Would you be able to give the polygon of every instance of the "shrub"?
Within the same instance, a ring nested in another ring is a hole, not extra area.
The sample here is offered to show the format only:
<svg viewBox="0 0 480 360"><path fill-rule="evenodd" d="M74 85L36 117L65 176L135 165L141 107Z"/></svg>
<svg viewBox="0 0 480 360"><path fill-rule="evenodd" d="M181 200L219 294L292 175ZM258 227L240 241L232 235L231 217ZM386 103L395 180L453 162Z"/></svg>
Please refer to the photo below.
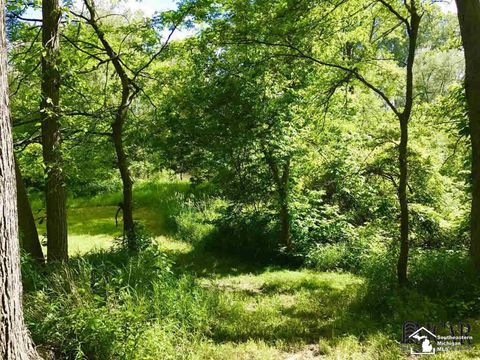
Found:
<svg viewBox="0 0 480 360"><path fill-rule="evenodd" d="M323 203L321 199L322 192L310 192L310 197L299 198L292 205L292 235L295 240L296 251L302 255L306 255L312 247L316 247L320 244L334 244L349 241L354 235L353 228L345 214L341 214L338 206Z"/></svg>
<svg viewBox="0 0 480 360"><path fill-rule="evenodd" d="M205 196L195 196L192 194L186 198L180 203L178 212L174 217L175 226L176 230L175 235L178 239L192 244L198 246L212 233L215 227L213 223L217 216L216 210L218 206L220 206L221 201L217 200L216 202Z"/></svg>
<svg viewBox="0 0 480 360"><path fill-rule="evenodd" d="M279 254L277 223L273 220L273 216L269 212L245 211L239 212L228 206L215 222L216 229L208 238L205 245L207 250L218 252L250 260L267 261L273 261Z"/></svg>
<svg viewBox="0 0 480 360"><path fill-rule="evenodd" d="M411 265L410 280L413 287L423 294L427 295L432 298L438 298L443 299L444 305L451 317L461 319L469 316L478 315L480 312L480 300L478 296L480 289L480 283L478 278L470 261L468 254L465 250L453 250L441 249L433 251L429 250L415 249L411 254Z"/></svg>
<svg viewBox="0 0 480 360"><path fill-rule="evenodd" d="M306 265L320 271L337 270L343 268L343 264L344 260L347 255L347 247L345 243L339 244L317 244L306 256Z"/></svg>
<svg viewBox="0 0 480 360"><path fill-rule="evenodd" d="M136 250L141 251L148 249L153 243L154 239L152 235L146 228L143 224L139 222L134 222L134 231L130 233L125 236L122 236L115 238L116 243L121 249L126 250L130 249L128 244L130 240L135 242Z"/></svg>

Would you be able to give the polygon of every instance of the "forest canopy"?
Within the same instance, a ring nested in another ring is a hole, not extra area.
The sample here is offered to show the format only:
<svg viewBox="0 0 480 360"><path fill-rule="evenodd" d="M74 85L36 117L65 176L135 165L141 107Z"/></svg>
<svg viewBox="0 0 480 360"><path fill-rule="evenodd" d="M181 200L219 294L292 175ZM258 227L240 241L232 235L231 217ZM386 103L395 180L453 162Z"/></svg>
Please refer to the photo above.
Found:
<svg viewBox="0 0 480 360"><path fill-rule="evenodd" d="M356 0L182 0L172 6L160 0L149 12L150 2L99 0L7 0L5 6L9 99L13 138L26 324L41 357L74 359L221 358L224 350L234 358L371 358L383 340L390 359L404 358L398 343L404 320L445 324L467 322L474 331L478 328L480 252L480 94L480 61L478 53L480 2L457 0L457 14L438 1ZM342 347L349 335L364 357ZM257 302L252 311L241 312L253 298ZM375 328L380 328L380 340L370 340ZM335 308L337 290L345 295ZM290 306L282 302L287 293L293 300ZM466 354L478 356L475 345Z"/></svg>

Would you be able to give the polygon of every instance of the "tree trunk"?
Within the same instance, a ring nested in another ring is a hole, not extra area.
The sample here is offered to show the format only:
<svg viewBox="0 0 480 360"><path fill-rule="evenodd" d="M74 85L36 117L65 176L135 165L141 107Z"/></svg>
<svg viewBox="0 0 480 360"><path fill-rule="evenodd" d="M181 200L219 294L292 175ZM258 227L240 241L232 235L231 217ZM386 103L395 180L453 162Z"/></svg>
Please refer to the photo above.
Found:
<svg viewBox="0 0 480 360"><path fill-rule="evenodd" d="M278 195L279 210L280 230L279 244L285 247L288 251L292 249L290 216L288 204L288 194L290 167L290 159L287 159L283 165L282 174L280 175L278 166L272 155L268 152L264 151L265 158L271 172L276 188Z"/></svg>
<svg viewBox="0 0 480 360"><path fill-rule="evenodd" d="M49 261L68 261L67 223L64 177L62 169L61 138L59 126L59 101L60 75L58 69L59 45L59 34L60 10L58 0L42 0L43 17L42 40L44 51L42 58L42 102L41 106L42 126L42 137L43 153L46 175L47 245L47 255Z"/></svg>
<svg viewBox="0 0 480 360"><path fill-rule="evenodd" d="M94 0L84 0L84 3L90 14L90 18L88 22L92 27L114 66L117 75L121 81L122 91L122 97L116 113L114 122L112 124L112 136L115 148L117 160L117 165L121 176L123 188L123 201L122 205L123 215L123 224L124 236L126 239L128 248L133 251L137 250L137 245L133 215L133 183L130 172L128 158L123 145L123 129L131 103L139 90L135 85L134 81L130 79L126 72L118 54L114 50L106 38L97 21L97 17Z"/></svg>
<svg viewBox="0 0 480 360"><path fill-rule="evenodd" d="M471 222L471 233L470 254L476 269L480 273L480 0L456 0L457 7L463 45L464 49L466 69L465 74L465 84L472 151L472 169L471 167L472 185Z"/></svg>
<svg viewBox="0 0 480 360"><path fill-rule="evenodd" d="M291 230L290 217L288 205L287 192L285 191L281 191L279 196L280 200L280 222L281 226L280 239L280 243L285 246L287 250L291 250L292 246L291 239Z"/></svg>
<svg viewBox="0 0 480 360"><path fill-rule="evenodd" d="M0 0L0 179L0 294L0 358L4 360L18 360L39 359L29 335L23 320L22 297L22 289L20 265L16 192L16 183L11 125L9 115L6 44L4 18L5 1Z"/></svg>
<svg viewBox="0 0 480 360"><path fill-rule="evenodd" d="M45 261L41 245L39 239L37 229L25 186L18 163L15 159L15 170L17 191L18 213L19 222L20 242L22 248L39 264L44 264Z"/></svg>
<svg viewBox="0 0 480 360"><path fill-rule="evenodd" d="M418 35L421 17L417 12L416 3L412 0L408 8L410 15L409 25L407 29L409 44L406 65L405 105L403 111L397 114L400 126L399 163L399 169L400 175L398 191L398 195L400 207L400 251L397 266L397 272L398 282L401 287L406 286L408 282L407 273L407 269L409 249L409 215L407 191L408 181L408 126L411 116L414 98L413 93L413 70L416 52Z"/></svg>
<svg viewBox="0 0 480 360"><path fill-rule="evenodd" d="M123 126L126 116L126 108L118 111L116 119L112 125L113 135L113 140L115 147L117 159L117 165L121 176L123 188L123 202L122 206L123 212L123 225L124 237L126 238L128 249L132 251L135 251L137 247L134 225L133 214L133 183L132 181L128 163L128 159L123 146L122 131L123 133Z"/></svg>
<svg viewBox="0 0 480 360"><path fill-rule="evenodd" d="M279 181L278 185L279 191L280 209L281 231L281 242L286 248L289 252L292 248L291 237L291 231L290 216L288 202L289 185L290 163L290 159L287 159L283 166L283 171L282 176L277 180Z"/></svg>
<svg viewBox="0 0 480 360"><path fill-rule="evenodd" d="M398 190L398 197L400 205L400 250L397 267L397 273L398 281L401 286L405 286L407 283L407 268L409 248L409 216L407 192L408 172L408 163L407 159L408 155L408 119L400 118L401 138L399 148L399 164L400 176Z"/></svg>

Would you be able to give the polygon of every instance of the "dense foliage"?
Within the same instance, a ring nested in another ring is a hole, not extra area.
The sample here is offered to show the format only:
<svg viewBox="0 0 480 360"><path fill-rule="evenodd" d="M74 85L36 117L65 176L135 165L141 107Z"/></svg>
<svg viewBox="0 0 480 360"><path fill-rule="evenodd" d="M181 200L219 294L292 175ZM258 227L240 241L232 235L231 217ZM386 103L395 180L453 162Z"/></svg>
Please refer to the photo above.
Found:
<svg viewBox="0 0 480 360"><path fill-rule="evenodd" d="M51 264L40 270L26 258L24 268L26 318L35 343L54 358L124 359L169 358L187 358L215 358L212 342L245 341L257 337L268 344L258 358L278 358L279 354L267 346L273 343L285 353L292 350L281 341L313 342L337 328L342 335L364 336L351 329L364 319L369 337L376 326L389 336L398 332L401 322L412 316L420 321L455 320L478 317L480 306L477 294L480 286L468 258L471 151L463 82L464 66L457 18L442 11L435 1L393 1L187 0L179 2L176 10L158 12L151 17L124 9L125 1L84 1L62 2L59 71L61 75L60 120L65 188L68 194L70 241L97 241L114 247L74 256L68 265ZM42 50L41 29L39 2L10 1L8 23L11 103L16 153L39 230L44 231L45 166L42 156L40 95ZM396 268L400 252L402 201L402 148L405 138L401 109L409 108L405 165L409 165L406 180L409 289L398 290ZM261 285L226 294L220 285L206 284L203 277L228 276L241 263L252 269L287 267L277 280L267 271ZM135 251L131 251L129 235L120 230L125 203L124 166L134 182ZM305 327L291 318L279 320L271 309L287 312L283 303L268 291L291 295L304 313ZM228 271L210 263L202 269L194 262L212 256L227 260ZM308 319L323 311L334 325L310 323ZM316 295L327 299L313 310L301 308ZM264 303L248 313L252 294L262 294ZM380 338L368 352L384 345L398 358L389 339ZM419 33L412 48L411 27L419 13ZM320 343L319 347L334 358L336 345ZM338 280L347 294L343 300L331 284ZM320 280L324 271L337 273L338 279ZM123 113L123 128L117 139L115 124ZM126 160L123 165L119 159L118 140L124 148ZM161 247L166 238L175 240L174 250ZM188 252L177 251L178 241L189 248ZM96 8L96 18L86 8L92 3ZM410 59L413 67L412 82L408 79ZM417 302L420 310L408 310Z"/></svg>

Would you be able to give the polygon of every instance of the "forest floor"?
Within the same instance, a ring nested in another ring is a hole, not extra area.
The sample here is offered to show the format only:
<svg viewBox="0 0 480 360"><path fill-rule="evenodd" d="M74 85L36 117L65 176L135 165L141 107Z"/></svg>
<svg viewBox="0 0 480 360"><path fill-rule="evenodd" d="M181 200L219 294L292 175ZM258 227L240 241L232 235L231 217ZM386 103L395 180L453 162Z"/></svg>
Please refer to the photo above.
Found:
<svg viewBox="0 0 480 360"><path fill-rule="evenodd" d="M283 359L287 360L316 359L403 359L410 358L402 352L400 346L402 320L401 315L409 312L402 309L388 318L377 316L376 311L363 303L364 278L349 273L317 272L305 269L293 269L255 264L198 250L189 244L171 237L165 229L166 216L147 205L136 208L136 216L142 219L155 236L161 250L175 262L173 271L179 274L185 273L193 276L203 289L220 294L220 303L215 314L214 326L201 343L195 344L192 359ZM111 247L113 237L119 234L119 228L115 226L114 218L117 208L111 204L104 206L79 203L69 208L70 250L73 256ZM480 352L478 346L468 351L446 353L429 357L433 359L480 359ZM479 322L474 322L474 338L480 339Z"/></svg>

